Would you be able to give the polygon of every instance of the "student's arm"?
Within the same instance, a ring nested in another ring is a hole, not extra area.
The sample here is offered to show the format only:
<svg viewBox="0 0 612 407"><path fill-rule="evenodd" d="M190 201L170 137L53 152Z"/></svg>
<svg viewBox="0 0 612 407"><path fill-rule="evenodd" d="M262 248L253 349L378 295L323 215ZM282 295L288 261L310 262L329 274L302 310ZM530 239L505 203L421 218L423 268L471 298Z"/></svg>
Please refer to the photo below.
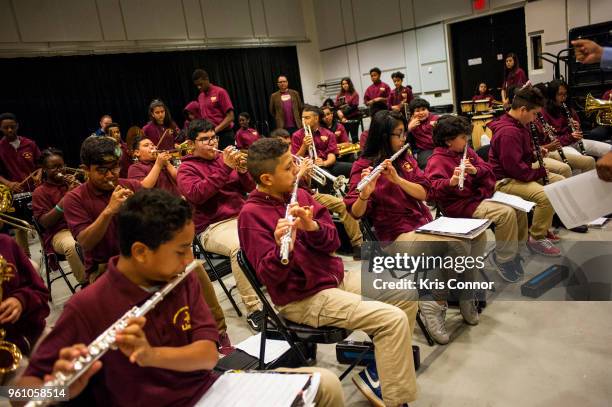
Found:
<svg viewBox="0 0 612 407"><path fill-rule="evenodd" d="M141 183L142 187L147 188L154 188L158 180L160 174L163 169L169 162L170 154L166 152L160 152L157 156L155 163L149 172L145 177L141 179Z"/></svg>
<svg viewBox="0 0 612 407"><path fill-rule="evenodd" d="M231 101L229 95L225 89L222 89L219 93L219 106L225 114L224 118L215 128L215 133L219 133L229 128L230 124L234 119L234 108Z"/></svg>
<svg viewBox="0 0 612 407"><path fill-rule="evenodd" d="M430 192L430 197L435 200L440 198L449 194L454 194L456 191L456 186L451 185L451 179L454 175L455 167L446 165L442 160L438 160L434 155L428 161L425 170L425 174L431 185Z"/></svg>
<svg viewBox="0 0 612 407"><path fill-rule="evenodd" d="M510 133L500 132L499 140L506 140L503 144L498 147L498 156L499 162L505 172L509 177L520 181L527 182L535 181L544 177L547 171L543 168L533 169L531 165L522 160L522 151L518 148L522 143L514 134Z"/></svg>
<svg viewBox="0 0 612 407"><path fill-rule="evenodd" d="M361 192L357 192L356 187L361 180L370 174L372 167L361 168L353 165L350 176L349 191L344 198L344 202L348 211L355 219L359 219L371 210L373 206L372 199L371 197L375 190L376 183L380 175L376 176L371 182L367 184Z"/></svg>
<svg viewBox="0 0 612 407"><path fill-rule="evenodd" d="M305 232L305 239L308 243L310 247L317 249L324 252L333 252L340 247L340 242L338 232L333 222L330 212L324 207L314 200L310 194L303 194L307 201L307 205L313 209L306 213L298 210L297 213L306 215L301 219L312 219L319 227Z"/></svg>
<svg viewBox="0 0 612 407"><path fill-rule="evenodd" d="M233 170L230 166L224 165L218 170L208 173L203 176L196 168L190 166L188 162L184 162L179 168L177 175L177 184L180 192L190 203L201 204L207 201L217 194L217 192L223 188L228 181Z"/></svg>
<svg viewBox="0 0 612 407"><path fill-rule="evenodd" d="M11 191L16 192L18 193L23 191L22 185L21 187L18 182L11 181L2 176L0 176L0 183L1 183L5 185L11 189Z"/></svg>
<svg viewBox="0 0 612 407"><path fill-rule="evenodd" d="M45 230L54 225L63 218L63 213L55 208L55 204L48 195L44 194L43 190L39 187L34 190L32 197L32 209L34 217ZM63 209L63 198L56 205Z"/></svg>

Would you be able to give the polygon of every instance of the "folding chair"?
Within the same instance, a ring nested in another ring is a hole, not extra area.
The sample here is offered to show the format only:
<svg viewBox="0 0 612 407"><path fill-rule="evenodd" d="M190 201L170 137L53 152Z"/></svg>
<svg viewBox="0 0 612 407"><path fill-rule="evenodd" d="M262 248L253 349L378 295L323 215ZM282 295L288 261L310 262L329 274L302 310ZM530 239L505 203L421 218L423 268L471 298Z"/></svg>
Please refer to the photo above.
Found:
<svg viewBox="0 0 612 407"><path fill-rule="evenodd" d="M332 326L314 327L295 323L284 318L278 314L261 289L262 286L255 271L241 249L238 254L238 261L243 271L260 300L262 304L264 316L261 337L259 361L259 369L264 369L264 362L266 338L280 338L286 340L303 365L313 365L316 360L316 345L337 343L347 338L352 331ZM367 349L339 376L340 380L344 379L362 359L369 349ZM305 349L313 349L313 357L309 358L306 354ZM272 327L267 324L271 323Z"/></svg>

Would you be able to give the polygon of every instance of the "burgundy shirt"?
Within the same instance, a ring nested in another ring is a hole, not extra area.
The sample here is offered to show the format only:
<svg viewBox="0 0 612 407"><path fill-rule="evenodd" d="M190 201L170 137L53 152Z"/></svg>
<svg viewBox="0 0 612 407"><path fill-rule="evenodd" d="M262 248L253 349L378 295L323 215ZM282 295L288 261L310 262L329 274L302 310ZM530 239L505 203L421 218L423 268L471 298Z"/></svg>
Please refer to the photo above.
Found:
<svg viewBox="0 0 612 407"><path fill-rule="evenodd" d="M479 94L473 96L472 101L483 100L487 99L489 102L489 107L491 107L493 103L494 99L494 98L492 95L488 94L483 95Z"/></svg>
<svg viewBox="0 0 612 407"><path fill-rule="evenodd" d="M103 192L94 189L89 182L87 182L67 193L64 199L64 216L72 234L76 239L81 232L95 221L108 204L113 191ZM111 256L119 255L118 228L116 217L112 218L104 236L96 246L91 250L84 250L85 262L84 263L87 276L94 271L97 264L106 264ZM135 180L119 178L119 184L136 192L141 188L140 182Z"/></svg>
<svg viewBox="0 0 612 407"><path fill-rule="evenodd" d="M128 178L141 181L146 177L155 165L155 161L146 162L142 161L138 161L129 168ZM180 195L176 182L164 167L160 172L155 187L165 190L176 195Z"/></svg>
<svg viewBox="0 0 612 407"><path fill-rule="evenodd" d="M400 86L400 88L396 88L392 90L388 98L388 106L390 110L394 106L399 105L402 103L410 103L414 97L411 89L407 87Z"/></svg>
<svg viewBox="0 0 612 407"><path fill-rule="evenodd" d="M353 107L357 107L359 103L359 95L356 91L351 94L348 92L342 91L336 96L335 105L337 107L341 106L345 104L346 104Z"/></svg>
<svg viewBox="0 0 612 407"><path fill-rule="evenodd" d="M551 112L546 109L541 110L545 121L553 127L556 135L559 141L562 146L567 146L575 143L576 141L571 135L572 131L567 119L567 116L564 110L561 108L557 117ZM578 116L572 108L571 113L573 119L578 122L578 129L580 129L580 122Z"/></svg>
<svg viewBox="0 0 612 407"><path fill-rule="evenodd" d="M340 241L329 211L314 200L306 190L298 189L297 199L300 206L313 206L313 217L319 225L320 230L313 232L297 231L294 250L289 253L289 262L286 266L281 263L280 248L275 242L274 233L278 220L285 217L286 206L290 199L289 194L283 201L256 190L251 193L238 218L238 230L241 247L244 251L248 260L255 269L259 279L265 285L274 304L283 305L309 297L322 290L337 287L343 279L344 271L342 260L332 253L340 247Z"/></svg>
<svg viewBox="0 0 612 407"><path fill-rule="evenodd" d="M420 150L433 150L434 146L433 141L433 127L432 123L438 120L438 116L431 113L429 113L428 117L413 129L411 132L415 139L415 147Z"/></svg>
<svg viewBox="0 0 612 407"><path fill-rule="evenodd" d="M143 128L144 138L148 138L150 140L156 145L159 150L170 150L174 148L174 144L175 138L178 133L178 128L173 121L170 128L166 128L157 124L156 122L150 120ZM163 139L159 145L158 144L165 132Z"/></svg>
<svg viewBox="0 0 612 407"><path fill-rule="evenodd" d="M250 128L246 129L240 128L236 133L235 138L237 148L241 150L247 149L256 141L260 138L259 133L254 129Z"/></svg>
<svg viewBox="0 0 612 407"><path fill-rule="evenodd" d="M41 153L35 142L23 136L18 136L20 140L20 146L16 149L11 145L6 137L0 138L0 174L9 181L20 182L26 178L38 167L37 163L41 155ZM22 185L23 190L31 192L35 189L34 181L30 180Z"/></svg>
<svg viewBox="0 0 612 407"><path fill-rule="evenodd" d="M33 266L29 259L15 241L6 234L0 234L0 255L16 269L14 275L7 281L2 281L3 295L3 300L12 297L18 299L23 308L21 315L15 323L6 323L1 326L6 332L5 339L14 343L25 353L29 352L39 338L46 324L45 320L50 311L48 303L49 299L49 292L40 276Z"/></svg>
<svg viewBox="0 0 612 407"><path fill-rule="evenodd" d="M125 142L121 142L120 147L122 151L121 157L119 161L120 169L120 178L126 178L130 167L133 163L127 144Z"/></svg>
<svg viewBox="0 0 612 407"><path fill-rule="evenodd" d="M113 324L132 307L142 305L152 294L132 282L116 268L118 257L113 257L108 264L108 270L95 283L73 295L64 306L63 311L53 330L43 340L31 359L24 375L42 378L52 370L60 349L79 343L89 344L100 334ZM175 406L194 405L214 382L215 376L211 371L201 370L186 372L173 371L168 369L141 367L132 362L119 350L109 350L101 357L102 369L90 380L89 384L97 405L114 406ZM218 334L215 323L209 309L203 300L196 275L193 271L145 316L147 320L143 330L151 346L178 347L186 346L200 340L218 342Z"/></svg>
<svg viewBox="0 0 612 407"><path fill-rule="evenodd" d="M198 101L200 108L200 113L202 118L208 120L216 126L223 121L229 111L235 109L226 90L220 87L211 84L209 88L206 92L202 91L198 97ZM234 124L232 121L227 128L229 129L233 128Z"/></svg>
<svg viewBox="0 0 612 407"><path fill-rule="evenodd" d="M295 121L293 110L293 104L291 94L287 91L283 92L280 92L281 105L283 110L284 124L284 128L294 128L298 127Z"/></svg>
<svg viewBox="0 0 612 407"><path fill-rule="evenodd" d="M336 143L338 144L345 143L349 143L349 139L348 134L344 126L340 123L336 123L336 127L335 131L333 131L336 137Z"/></svg>
<svg viewBox="0 0 612 407"><path fill-rule="evenodd" d="M386 99L388 98L391 92L389 85L381 81L377 83L372 83L366 90L364 97L364 103L367 103L369 101L378 97L382 97Z"/></svg>
<svg viewBox="0 0 612 407"><path fill-rule="evenodd" d="M37 221L40 222L40 218L54 207L64 196L68 191L68 185L64 184L59 185L46 182L44 182L33 191L32 198L32 206L33 214ZM50 253L53 253L52 240L53 236L60 231L69 228L63 216L55 223L55 224L44 230L43 235L45 250Z"/></svg>
<svg viewBox="0 0 612 407"><path fill-rule="evenodd" d="M602 96L602 99L607 101L612 100L612 89L609 89L611 90L607 90Z"/></svg>
<svg viewBox="0 0 612 407"><path fill-rule="evenodd" d="M518 121L506 113L497 120L490 122L487 126L492 130L493 135L489 152L489 161L497 180L508 178L516 179L520 181L527 182L535 181L543 178L546 173L544 168L533 169L532 164L535 159L530 130Z"/></svg>
<svg viewBox="0 0 612 407"><path fill-rule="evenodd" d="M245 201L245 194L252 191L256 186L248 172L243 174L232 169L224 163L222 154L218 154L215 160L206 160L200 157L190 156L184 157L178 170L177 179L178 188L181 193L194 208L194 221L197 233L201 233L210 225L237 216Z"/></svg>
<svg viewBox="0 0 612 407"><path fill-rule="evenodd" d="M359 140L360 148L361 152L364 152L369 132L368 130L364 130L361 134L359 138Z"/></svg>
<svg viewBox="0 0 612 407"><path fill-rule="evenodd" d="M371 221L376 231L376 235L380 241L387 242L395 241L400 234L413 231L433 219L426 205L406 194L398 185L394 184L382 175L377 181L375 189L368 201L365 214ZM401 170L397 172L402 178L423 186L427 192L430 188L430 184L425 175L419 168L417 163L411 153L407 152L403 157L395 159ZM352 166L349 184L349 191L345 197L344 201L350 214L352 206L358 199L358 194L356 187L361 179L361 172L370 166L375 167L371 160L361 157Z"/></svg>
<svg viewBox="0 0 612 407"><path fill-rule="evenodd" d="M508 73L505 79L502 87L506 90L512 86L523 86L527 81L527 77L523 69L519 67L515 70Z"/></svg>
<svg viewBox="0 0 612 407"><path fill-rule="evenodd" d="M479 157L474 150L468 147L466 156L477 170L476 175L470 175L466 171L464 181L464 189L460 190L458 186L450 186L450 179L453 175L454 169L460 165L463 153L457 153L447 148L436 147L426 166L425 172L431 184L431 196L442 209L446 216L455 217L471 218L477 206L485 199L492 197L495 190L496 179L490 165Z"/></svg>
<svg viewBox="0 0 612 407"><path fill-rule="evenodd" d="M317 152L317 156L325 160L329 153L338 155L338 152L335 134L323 127L319 127L316 131L312 131L314 144ZM293 133L291 148L292 154L296 154L300 148L305 135L305 130L302 128Z"/></svg>

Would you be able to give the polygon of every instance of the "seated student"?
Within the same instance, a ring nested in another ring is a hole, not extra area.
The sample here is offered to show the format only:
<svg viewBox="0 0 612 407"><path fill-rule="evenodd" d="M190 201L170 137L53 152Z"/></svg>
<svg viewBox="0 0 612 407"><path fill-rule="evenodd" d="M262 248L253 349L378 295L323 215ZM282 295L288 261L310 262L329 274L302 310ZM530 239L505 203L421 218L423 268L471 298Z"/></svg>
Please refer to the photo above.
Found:
<svg viewBox="0 0 612 407"><path fill-rule="evenodd" d="M45 250L50 253L54 252L65 256L76 279L81 283L85 282L85 272L83 264L76 249L76 241L70 232L62 211L65 195L80 184L74 177L66 172L63 154L60 150L51 148L42 151L41 161L44 182L34 190L32 200L33 215L37 221L44 229L42 238L44 242Z"/></svg>
<svg viewBox="0 0 612 407"><path fill-rule="evenodd" d="M338 120L334 115L334 111L330 107L326 106L326 107L321 108L322 115L320 123L321 126L331 131L335 135L336 139L336 145L350 142L347 132L345 128Z"/></svg>
<svg viewBox="0 0 612 407"><path fill-rule="evenodd" d="M342 199L330 194L323 194L317 191L310 190L310 177L306 173L303 178L305 182L299 186L311 193L315 201L325 207L331 212L337 214L344 227L353 247L353 259L357 260L361 259L361 247L363 242L363 238L360 227L359 222L354 219L348 212ZM270 137L280 139L290 146L291 143L291 137L285 129L276 129L271 133Z"/></svg>
<svg viewBox="0 0 612 407"><path fill-rule="evenodd" d="M236 146L239 150L247 150L251 144L260 138L259 133L254 129L249 127L250 123L250 116L247 112L243 112L239 114L239 123L240 127L236 134L235 138Z"/></svg>
<svg viewBox="0 0 612 407"><path fill-rule="evenodd" d="M517 282L524 273L520 262L519 245L526 243L528 233L527 214L506 205L484 200L493 196L495 189L496 179L490 165L482 159L468 145L466 160L463 189L458 187L461 170L459 168L468 136L471 132L471 125L465 117L446 115L439 118L433 131L434 151L427 164L425 172L432 186L432 196L447 217L491 219L495 226L496 249L491 258L501 277L508 282Z"/></svg>
<svg viewBox="0 0 612 407"><path fill-rule="evenodd" d="M170 113L163 101L156 99L149 104L149 114L150 120L142 129L145 137L152 141L159 150L170 150L174 148L175 140L179 136L180 130L174 121L173 121Z"/></svg>
<svg viewBox="0 0 612 407"><path fill-rule="evenodd" d="M16 345L25 357L30 353L44 329L46 324L45 320L50 311L48 303L49 299L49 292L42 279L30 260L13 239L4 234L0 234L0 256L4 266L12 268L11 277L2 280L2 300L0 304L0 323L5 333L4 339Z"/></svg>
<svg viewBox="0 0 612 407"><path fill-rule="evenodd" d="M318 107L310 105L305 105L302 114L302 119L305 124L310 127L313 136L305 136L305 129L302 128L292 134L292 138L291 153L302 157L306 157L310 156L310 147L314 142L317 158L313 159L314 164L324 168L332 174L336 176L341 175L347 176L350 172L351 164L337 161L336 156L338 153L335 134L320 125L320 120L322 113Z"/></svg>
<svg viewBox="0 0 612 407"><path fill-rule="evenodd" d="M580 126L579 119L575 111L569 109L566 104L568 89L568 85L564 82L560 80L554 80L548 83L548 92L546 105L542 113L545 120L555 129L556 133L566 155L574 155L581 154L579 143L582 142L586 154L599 158L609 152L612 147L610 144L594 140L584 139ZM568 115L571 115L571 124L568 120Z"/></svg>
<svg viewBox="0 0 612 407"><path fill-rule="evenodd" d="M532 169L532 164L536 161L530 130L527 126L534 121L544 102L541 92L537 88L526 87L515 92L510 111L488 125L494 131L489 154L489 162L497 179L496 190L515 195L536 203L533 216L533 223L529 232L530 236L527 245L531 251L547 256L561 256L561 251L553 245L549 238L556 238L549 230L551 226L554 210L543 190L543 186L539 183L544 176L548 175L549 181L554 182L564 179L561 175L548 172L545 168Z"/></svg>
<svg viewBox="0 0 612 407"><path fill-rule="evenodd" d="M340 245L338 235L328 211L316 202L307 191L298 188L297 203L290 211L296 219L293 223L285 219L286 206L298 173L286 143L274 138L259 140L249 148L248 170L257 183L257 189L251 193L239 216L239 228L240 244L261 282L265 285L272 300L283 317L298 323L316 327L329 325L349 329L362 330L374 338L376 361L352 379L373 405L397 406L416 399L416 380L411 350L412 332L416 316L416 302L405 299L398 301L396 306L376 301L364 301L360 294L360 272L344 272L342 260L332 254ZM291 228L292 242L289 246L288 264L284 265L279 255L282 236L287 232Z"/></svg>
<svg viewBox="0 0 612 407"><path fill-rule="evenodd" d="M388 101L388 106L389 110L398 111L404 113L406 105L410 103L414 98L411 88L402 85L405 76L402 72L399 71L392 73L391 77L396 88L389 94Z"/></svg>
<svg viewBox="0 0 612 407"><path fill-rule="evenodd" d="M200 112L200 107L198 102L199 101L195 100L188 103L183 110L184 118L185 118L182 129L182 133L183 139L188 131L188 127L191 121L202 118ZM185 141L184 139L179 141Z"/></svg>
<svg viewBox="0 0 612 407"><path fill-rule="evenodd" d="M472 98L473 101L486 99L489 100L489 106L490 108L493 104L495 100L493 96L489 93L489 90L487 85L485 82L481 82L478 87L478 91L477 92Z"/></svg>
<svg viewBox="0 0 612 407"><path fill-rule="evenodd" d="M122 140L119 124L115 123L110 123L106 128L106 135L114 139L119 145L122 153L120 159L120 172L119 176L122 178L127 178L129 167L133 164L131 146L128 146L127 143Z"/></svg>
<svg viewBox="0 0 612 407"><path fill-rule="evenodd" d="M206 251L230 257L232 273L236 281L236 285L247 311L247 321L252 329L259 331L262 315L260 302L237 261L237 254L240 248L238 237L237 217L245 201L245 195L253 190L255 186L244 165L243 153L228 145L222 153L215 151L218 145L218 138L215 134L213 124L206 120L194 120L190 125L187 137L195 144L193 155L184 157L177 173L177 182L180 193L194 206L194 220L198 238Z"/></svg>
<svg viewBox="0 0 612 407"><path fill-rule="evenodd" d="M338 118L344 123L347 130L350 134L353 143L358 141L358 130L359 124L358 122L352 123L347 123L347 120L356 119L360 119L362 115L358 108L359 102L359 94L355 91L353 83L349 77L341 78L341 88L335 99L334 106L337 111Z"/></svg>
<svg viewBox="0 0 612 407"><path fill-rule="evenodd" d="M397 247L416 253L438 251L455 256L464 256L470 254L470 243L472 254L478 252L485 241L483 233L471 242L466 240L416 233L417 228L432 221L431 213L423 201L428 197L430 184L409 150L393 162L387 159L405 145L406 134L402 117L398 112L380 111L374 117L371 123L366 148L359 160L355 162L351 174L349 191L345 197L345 202L351 214L357 219L366 216L370 219L380 241L387 243L395 242ZM450 339L445 324L447 290L437 290L434 294L435 301L420 301L419 305L426 327L434 339L441 344L447 344ZM474 325L478 324L478 313L473 298L468 299L462 298L460 305L461 313L467 324ZM385 170L359 192L355 189L359 182L378 164L384 165ZM472 273L466 270L459 278L466 280L473 278ZM446 279L451 278L452 272L444 269Z"/></svg>
<svg viewBox="0 0 612 407"><path fill-rule="evenodd" d="M387 101L391 91L389 85L381 81L381 70L377 67L373 67L369 72L372 83L366 90L364 96L364 104L369 108L376 107L378 110L387 108ZM372 111L369 116L373 117Z"/></svg>
<svg viewBox="0 0 612 407"><path fill-rule="evenodd" d="M140 181L145 188L161 188L173 194L181 196L176 182L177 170L170 162L171 157L169 152L157 151L152 141L146 138L142 139L138 136L133 145L134 156L137 161L130 167L128 174L128 178Z"/></svg>
<svg viewBox="0 0 612 407"><path fill-rule="evenodd" d="M415 151L417 154L417 162L420 169L424 169L430 156L433 152L434 146L432 136L434 126L438 116L429 112L430 104L424 99L418 98L411 101L409 105L409 109L411 116L408 126L408 130L413 136L415 140Z"/></svg>

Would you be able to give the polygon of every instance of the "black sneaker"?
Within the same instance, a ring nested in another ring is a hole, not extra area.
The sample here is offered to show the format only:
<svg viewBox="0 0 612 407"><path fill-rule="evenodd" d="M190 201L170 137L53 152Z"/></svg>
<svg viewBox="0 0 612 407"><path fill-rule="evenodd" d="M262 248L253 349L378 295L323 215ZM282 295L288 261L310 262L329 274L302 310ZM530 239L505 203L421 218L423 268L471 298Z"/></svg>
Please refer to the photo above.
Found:
<svg viewBox="0 0 612 407"><path fill-rule="evenodd" d="M362 249L361 245L359 246L354 246L353 249L353 260L360 260L362 259L361 254Z"/></svg>
<svg viewBox="0 0 612 407"><path fill-rule="evenodd" d="M501 278L506 281L510 283L515 283L519 281L522 275L518 272L516 264L517 264L516 259L507 262L501 263L498 262L495 253L492 253L491 257L493 265L495 266Z"/></svg>
<svg viewBox="0 0 612 407"><path fill-rule="evenodd" d="M252 329L258 332L260 332L263 325L263 320L264 314L262 310L258 310L249 314L246 319L248 324L251 328Z"/></svg>
<svg viewBox="0 0 612 407"><path fill-rule="evenodd" d="M520 254L516 256L514 260L515 264L516 272L522 277L524 274L524 270L522 264L524 263L524 259Z"/></svg>
<svg viewBox="0 0 612 407"><path fill-rule="evenodd" d="M570 231L578 233L587 233L588 231L588 226L586 225L581 225L574 228L569 229Z"/></svg>

